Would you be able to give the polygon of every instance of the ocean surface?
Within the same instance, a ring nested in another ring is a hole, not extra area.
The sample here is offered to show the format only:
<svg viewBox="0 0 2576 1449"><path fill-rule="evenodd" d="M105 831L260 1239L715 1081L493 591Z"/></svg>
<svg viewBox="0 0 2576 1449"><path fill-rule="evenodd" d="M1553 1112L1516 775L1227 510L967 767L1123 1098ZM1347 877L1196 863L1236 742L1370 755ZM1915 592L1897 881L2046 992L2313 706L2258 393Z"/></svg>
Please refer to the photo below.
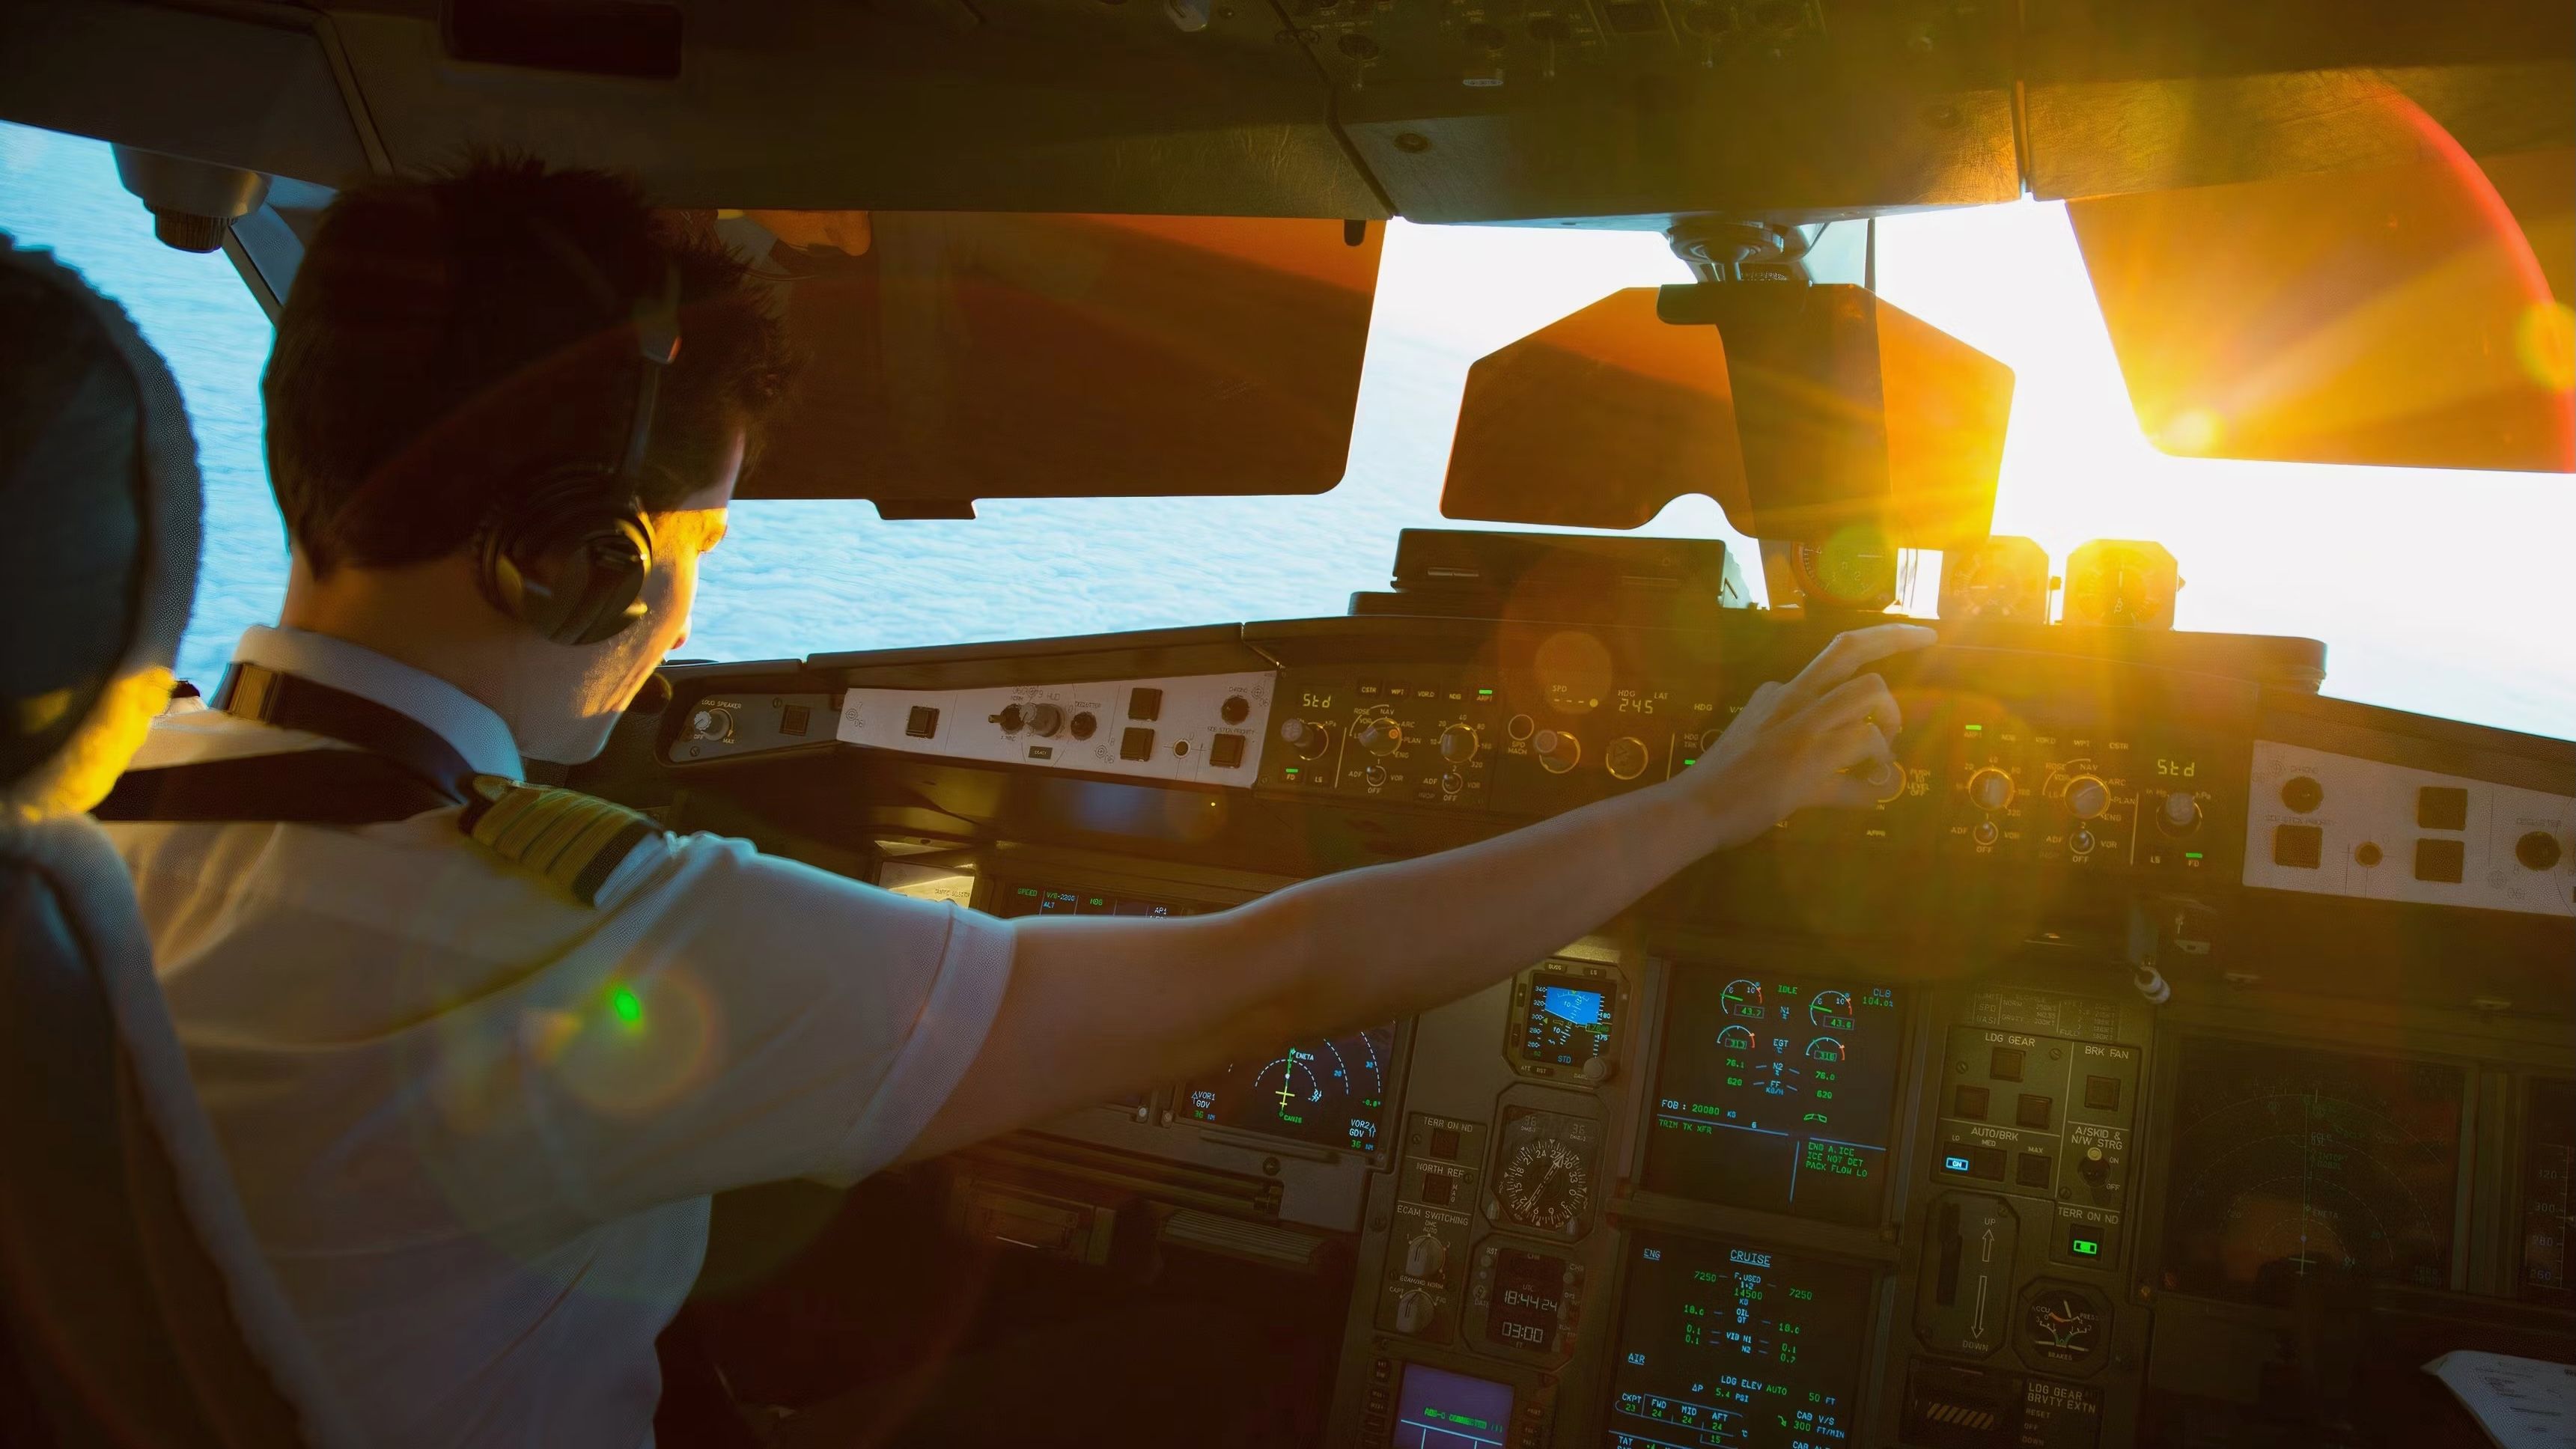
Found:
<svg viewBox="0 0 2576 1449"><path fill-rule="evenodd" d="M2162 458L2137 437L2060 209L2033 205L1896 220L1882 227L1880 287L1892 299L2014 365L2020 382L1995 528L2038 536L2059 559L2085 537L2160 537L2184 560L2184 627L2313 635L2330 643L2329 693L2553 735L2576 735L2576 600L2569 587L2576 486L2561 478L2218 464ZM1390 230L1346 481L1319 498L987 501L974 521L883 523L868 503L764 501L736 506L729 539L707 562L687 655L725 659L779 658L830 651L1343 613L1351 591L1383 587L1400 527L1439 526L1438 494L1465 372L1475 357L1615 289L1684 279L1657 236L1417 226ZM273 619L287 571L284 537L263 476L257 382L270 342L269 326L223 257L182 255L155 242L143 207L118 186L106 145L0 123L0 230L50 248L125 305L174 367L193 415L207 487L206 562L180 673L211 682L243 627ZM1708 499L1679 499L1646 532L1723 538L1752 554ZM1928 570L1914 610L1932 612Z"/></svg>

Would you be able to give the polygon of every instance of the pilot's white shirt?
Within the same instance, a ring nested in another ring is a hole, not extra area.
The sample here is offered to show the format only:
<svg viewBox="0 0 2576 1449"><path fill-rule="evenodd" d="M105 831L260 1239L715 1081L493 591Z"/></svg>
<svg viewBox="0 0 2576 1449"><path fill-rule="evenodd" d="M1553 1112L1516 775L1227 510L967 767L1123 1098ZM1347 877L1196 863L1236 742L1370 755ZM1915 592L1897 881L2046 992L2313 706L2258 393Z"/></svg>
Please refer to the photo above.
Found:
<svg viewBox="0 0 2576 1449"><path fill-rule="evenodd" d="M898 1157L948 1096L984 1040L1012 965L1008 924L949 905L915 901L704 834L637 850L588 909L485 851L443 811L361 829L262 824L110 825L131 868L180 1040L262 1247L321 1358L374 1444L648 1445L660 1381L652 1343L691 1287L706 1247L711 1192L802 1175L854 1181ZM501 718L450 685L360 647L298 630L251 629L236 657L374 699L438 731L479 771L518 778L522 762ZM161 720L135 767L336 745L212 711Z"/></svg>

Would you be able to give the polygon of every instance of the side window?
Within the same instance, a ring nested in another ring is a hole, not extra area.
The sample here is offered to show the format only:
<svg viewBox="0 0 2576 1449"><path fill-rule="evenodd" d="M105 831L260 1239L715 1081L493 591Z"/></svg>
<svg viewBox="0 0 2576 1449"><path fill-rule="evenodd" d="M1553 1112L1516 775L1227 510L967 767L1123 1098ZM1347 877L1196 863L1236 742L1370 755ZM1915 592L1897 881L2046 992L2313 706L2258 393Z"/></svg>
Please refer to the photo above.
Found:
<svg viewBox="0 0 2576 1449"><path fill-rule="evenodd" d="M288 554L263 465L259 379L271 342L270 325L224 255L182 253L158 243L141 202L120 187L108 144L0 122L0 226L22 246L46 247L126 308L144 335L170 364L182 390L198 446L205 491L204 555L197 592L178 664L178 675L211 690L244 627L275 620L287 577Z"/></svg>

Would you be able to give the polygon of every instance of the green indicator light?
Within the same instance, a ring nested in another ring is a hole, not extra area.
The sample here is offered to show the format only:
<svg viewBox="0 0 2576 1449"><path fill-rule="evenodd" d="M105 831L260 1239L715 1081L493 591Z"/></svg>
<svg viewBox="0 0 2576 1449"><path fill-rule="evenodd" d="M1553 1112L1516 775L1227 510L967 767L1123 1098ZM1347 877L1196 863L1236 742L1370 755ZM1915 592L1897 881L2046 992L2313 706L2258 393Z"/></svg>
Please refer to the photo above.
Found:
<svg viewBox="0 0 2576 1449"><path fill-rule="evenodd" d="M621 985L612 990L610 1001L612 1012L623 1022L630 1025L639 1024L644 1010L639 997L632 988Z"/></svg>
<svg viewBox="0 0 2576 1449"><path fill-rule="evenodd" d="M2085 1256L2098 1256L2101 1251L2101 1244L2096 1240L2081 1238L2070 1238L2069 1247L2074 1254Z"/></svg>
<svg viewBox="0 0 2576 1449"><path fill-rule="evenodd" d="M1495 692L1491 689L1480 689L1476 691L1478 698L1484 699L1492 698Z"/></svg>
<svg viewBox="0 0 2576 1449"><path fill-rule="evenodd" d="M1285 776L1292 778L1298 776L1300 772L1298 767L1290 766L1285 768Z"/></svg>
<svg viewBox="0 0 2576 1449"><path fill-rule="evenodd" d="M1965 731L1972 733L1981 732L1983 727L1981 724L1968 724L1964 726Z"/></svg>
<svg viewBox="0 0 2576 1449"><path fill-rule="evenodd" d="M2203 852L2196 852L2188 851L2184 853L2186 859L2197 860L2204 859Z"/></svg>
<svg viewBox="0 0 2576 1449"><path fill-rule="evenodd" d="M1684 757L1682 764L1686 767L1696 764L1696 757Z"/></svg>

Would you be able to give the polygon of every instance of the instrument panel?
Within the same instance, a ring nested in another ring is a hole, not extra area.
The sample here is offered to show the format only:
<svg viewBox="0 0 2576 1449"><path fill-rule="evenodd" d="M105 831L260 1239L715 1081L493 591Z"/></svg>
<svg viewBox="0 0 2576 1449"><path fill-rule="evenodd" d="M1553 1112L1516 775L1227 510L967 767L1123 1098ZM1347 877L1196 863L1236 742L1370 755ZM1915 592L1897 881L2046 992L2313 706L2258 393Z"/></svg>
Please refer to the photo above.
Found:
<svg viewBox="0 0 2576 1449"><path fill-rule="evenodd" d="M2272 1444L2304 1412L2387 1426L2427 1423L2419 1347L2568 1354L2576 1336L2568 1247L2576 1170L2576 1015L2555 899L2570 865L2520 841L2576 806L2576 750L2309 697L2187 657L2137 663L1963 647L1890 672L1908 721L1876 809L1793 820L1765 842L1690 872L1604 931L1457 1003L1345 1035L1291 1043L1196 1080L1151 1084L1013 1145L1025 1157L1100 1148L1079 1166L1205 1214L1152 1164L1224 1174L1253 1216L1168 1241L1232 1249L1293 1228L1351 1277L1322 1442L1360 1444L2116 1449L2132 1444ZM1798 661L1680 654L1622 630L1377 619L1161 639L1126 672L1060 644L1033 660L834 661L839 677L724 685L739 740L767 738L755 697L823 719L866 689L871 720L940 696L938 733L831 754L722 750L683 729L660 737L670 767L744 762L736 790L790 816L831 791L882 796L881 828L976 857L978 904L1006 914L1192 914L1325 870L1452 845L1684 771L1754 687ZM1119 711L1156 688L1195 773L999 757L1005 702L1055 698ZM2338 851L2396 834L2394 779L2412 836L2471 840L2463 882L2367 896L2278 884L2284 816L2311 820ZM1203 739L1242 733L1242 775L1219 777Z"/></svg>

